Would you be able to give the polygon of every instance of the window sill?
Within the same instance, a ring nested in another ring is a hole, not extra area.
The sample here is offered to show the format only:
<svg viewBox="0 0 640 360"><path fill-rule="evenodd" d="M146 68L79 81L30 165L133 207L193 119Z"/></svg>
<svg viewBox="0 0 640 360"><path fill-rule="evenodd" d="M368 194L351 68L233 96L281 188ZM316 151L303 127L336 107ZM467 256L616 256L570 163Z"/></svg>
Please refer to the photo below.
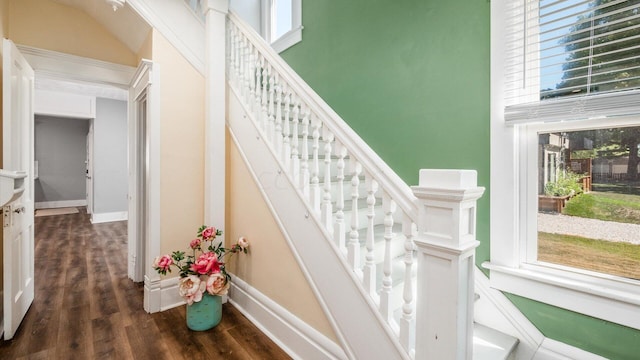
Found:
<svg viewBox="0 0 640 360"><path fill-rule="evenodd" d="M303 27L301 26L296 28L289 31L283 35L271 44L272 48L279 53L280 53L294 45L298 43L302 40L302 31Z"/></svg>
<svg viewBox="0 0 640 360"><path fill-rule="evenodd" d="M490 263L486 263L482 266L490 270L490 283L493 288L527 298L640 330L640 282L596 273L578 271L568 268L528 264L522 264L520 268L516 268Z"/></svg>

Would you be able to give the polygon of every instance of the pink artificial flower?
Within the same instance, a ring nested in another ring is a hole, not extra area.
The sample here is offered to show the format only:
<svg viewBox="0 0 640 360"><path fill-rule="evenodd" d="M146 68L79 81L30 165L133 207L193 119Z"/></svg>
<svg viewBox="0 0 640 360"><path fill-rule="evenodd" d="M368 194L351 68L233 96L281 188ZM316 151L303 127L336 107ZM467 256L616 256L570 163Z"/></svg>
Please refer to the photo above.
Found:
<svg viewBox="0 0 640 360"><path fill-rule="evenodd" d="M249 243L246 239L245 237L240 237L238 240L238 245L242 250L246 249L249 245Z"/></svg>
<svg viewBox="0 0 640 360"><path fill-rule="evenodd" d="M156 258L154 262L154 269L158 270L163 272L170 271L170 267L173 263L173 260L170 255L164 255Z"/></svg>
<svg viewBox="0 0 640 360"><path fill-rule="evenodd" d="M196 261L191 265L190 270L191 270L199 274L208 275L206 274L219 273L220 271L220 264L218 261L217 255L213 252L207 252L200 255Z"/></svg>
<svg viewBox="0 0 640 360"><path fill-rule="evenodd" d="M214 295L223 295L227 294L230 284L226 280L225 276L221 273L217 273L209 276L206 283L206 289L209 294Z"/></svg>
<svg viewBox="0 0 640 360"><path fill-rule="evenodd" d="M206 288L206 283L201 281L199 276L194 275L190 275L180 280L179 290L179 294L186 300L189 305L201 301L203 294Z"/></svg>
<svg viewBox="0 0 640 360"><path fill-rule="evenodd" d="M196 238L190 242L190 248L192 249L196 249L200 248L201 240L202 239Z"/></svg>
<svg viewBox="0 0 640 360"><path fill-rule="evenodd" d="M207 227L209 228L205 228L202 232L202 236L204 240L213 240L216 236L217 231L215 227Z"/></svg>

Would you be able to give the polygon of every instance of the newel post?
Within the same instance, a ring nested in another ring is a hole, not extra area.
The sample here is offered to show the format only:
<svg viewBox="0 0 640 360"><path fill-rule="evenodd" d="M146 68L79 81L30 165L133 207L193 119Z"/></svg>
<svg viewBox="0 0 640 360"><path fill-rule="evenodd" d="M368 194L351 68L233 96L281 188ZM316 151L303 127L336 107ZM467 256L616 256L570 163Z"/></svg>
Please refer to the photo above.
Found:
<svg viewBox="0 0 640 360"><path fill-rule="evenodd" d="M419 185L412 188L419 201L418 235L415 241L418 259L418 273L416 317L416 360L431 359L472 359L475 248L480 244L476 239L476 203L483 193L485 188L477 186L477 172L472 170L438 170L422 169L419 175Z"/></svg>
<svg viewBox="0 0 640 360"><path fill-rule="evenodd" d="M229 7L229 0L204 0L201 5L206 18L206 71L205 100L205 126L204 130L205 156L205 184L204 189L205 193L204 220L206 224L218 227L225 227L225 198L226 190L225 183L226 115L226 30L226 19Z"/></svg>

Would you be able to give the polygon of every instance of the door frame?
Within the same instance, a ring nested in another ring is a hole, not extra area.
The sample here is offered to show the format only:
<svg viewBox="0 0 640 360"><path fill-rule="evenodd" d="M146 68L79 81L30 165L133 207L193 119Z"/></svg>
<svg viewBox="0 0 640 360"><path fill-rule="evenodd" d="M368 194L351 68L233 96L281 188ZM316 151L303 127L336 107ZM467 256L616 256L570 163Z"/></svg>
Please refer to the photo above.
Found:
<svg viewBox="0 0 640 360"><path fill-rule="evenodd" d="M129 218L137 221L130 221L129 232L129 264L128 269L129 277L135 281L144 281L144 309L151 313L161 311L161 277L152 267L154 259L160 255L160 131L159 66L151 61L143 58L131 81L129 95L129 194L137 193L138 189L143 188L147 192L142 205L137 197L129 197ZM146 102L145 119L139 119L140 103ZM140 179L141 171L146 175L144 179ZM145 231L140 231L139 226L144 226ZM146 151L142 148L141 144L146 144ZM141 233L146 239L141 239Z"/></svg>
<svg viewBox="0 0 640 360"><path fill-rule="evenodd" d="M86 141L86 178L85 182L86 186L86 200L87 204L86 206L88 215L93 213L93 167L94 139L94 119L89 119L89 130L87 134Z"/></svg>
<svg viewBox="0 0 640 360"><path fill-rule="evenodd" d="M137 266L143 270L145 284L144 301L145 310L149 312L155 312L160 310L160 279L151 266L153 259L160 254L160 192L159 188L160 162L160 133L159 124L160 104L158 91L153 91L150 99L150 108L147 115L148 123L150 127L149 170L151 181L147 194L150 204L147 226L148 241L146 243L137 238L135 230L138 226L145 226L144 221L134 212L128 211L128 233L129 251L127 260L129 277L134 281L133 269ZM78 81L95 85L108 85L131 91L131 85L140 73L141 69L123 65L16 44L17 47L34 69L37 84L39 76L62 80ZM132 106L130 94L128 106L128 140L129 164L128 176L129 188L128 201L130 210L132 201L138 197L131 185L137 183L136 170L139 162L131 162L133 149L132 142L137 136L135 119L131 112ZM158 68L157 63L149 73L149 79L158 88ZM137 259L135 253L131 253L132 247L136 249L144 245L146 249L144 259ZM147 68L151 70L151 61L146 61Z"/></svg>

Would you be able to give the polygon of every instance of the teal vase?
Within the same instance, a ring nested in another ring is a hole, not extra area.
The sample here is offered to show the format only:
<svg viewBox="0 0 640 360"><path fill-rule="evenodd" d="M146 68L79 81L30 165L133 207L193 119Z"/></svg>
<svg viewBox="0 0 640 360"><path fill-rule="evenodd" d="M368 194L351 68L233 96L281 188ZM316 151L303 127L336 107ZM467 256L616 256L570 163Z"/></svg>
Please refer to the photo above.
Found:
<svg viewBox="0 0 640 360"><path fill-rule="evenodd" d="M211 329L220 323L222 316L222 298L219 296L210 295L209 293L205 292L200 302L195 302L191 305L187 305L186 312L186 320L188 328L195 331L203 331Z"/></svg>

